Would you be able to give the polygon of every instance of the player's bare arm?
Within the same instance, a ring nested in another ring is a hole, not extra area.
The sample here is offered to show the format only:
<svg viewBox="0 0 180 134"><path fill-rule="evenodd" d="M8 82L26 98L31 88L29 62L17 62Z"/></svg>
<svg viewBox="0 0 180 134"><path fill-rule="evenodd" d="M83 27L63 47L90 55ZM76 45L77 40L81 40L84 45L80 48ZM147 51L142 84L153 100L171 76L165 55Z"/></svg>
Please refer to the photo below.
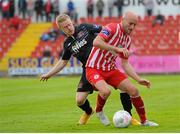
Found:
<svg viewBox="0 0 180 134"><path fill-rule="evenodd" d="M94 46L100 48L100 49L104 49L110 51L112 51L118 54L121 53L123 53L124 57L129 57L130 53L128 49L126 48L119 48L108 44L105 40L105 39L99 36L97 36L94 41L93 44Z"/></svg>
<svg viewBox="0 0 180 134"><path fill-rule="evenodd" d="M128 61L127 59L121 59L122 67L128 75L129 76L135 80L140 84L146 86L148 88L150 88L151 85L150 81L147 80L140 77L139 76L134 70L134 69Z"/></svg>
<svg viewBox="0 0 180 134"><path fill-rule="evenodd" d="M64 60L60 59L52 69L47 73L42 75L40 81L45 81L46 80L47 81L50 77L54 75L60 71L67 65L68 61L69 60Z"/></svg>

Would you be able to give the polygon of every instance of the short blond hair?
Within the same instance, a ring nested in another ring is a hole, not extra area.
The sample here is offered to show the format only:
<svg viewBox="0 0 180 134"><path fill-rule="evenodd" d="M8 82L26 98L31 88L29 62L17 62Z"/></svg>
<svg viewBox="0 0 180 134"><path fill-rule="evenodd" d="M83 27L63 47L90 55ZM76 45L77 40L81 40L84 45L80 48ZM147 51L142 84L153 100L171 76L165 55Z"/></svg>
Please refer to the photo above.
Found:
<svg viewBox="0 0 180 134"><path fill-rule="evenodd" d="M59 24L67 20L67 19L71 19L70 18L67 14L61 14L57 16L56 19L56 23L59 28Z"/></svg>

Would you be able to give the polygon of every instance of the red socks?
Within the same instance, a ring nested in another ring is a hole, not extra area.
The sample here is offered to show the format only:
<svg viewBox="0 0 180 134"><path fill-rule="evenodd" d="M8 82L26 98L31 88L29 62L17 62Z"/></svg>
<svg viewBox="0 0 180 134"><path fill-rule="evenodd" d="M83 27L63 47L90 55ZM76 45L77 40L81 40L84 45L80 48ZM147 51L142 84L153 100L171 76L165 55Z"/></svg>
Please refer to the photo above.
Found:
<svg viewBox="0 0 180 134"><path fill-rule="evenodd" d="M96 104L97 102L96 107L96 112L98 112L102 111L103 108L105 104L106 100L103 98L98 94L97 99L97 100Z"/></svg>
<svg viewBox="0 0 180 134"><path fill-rule="evenodd" d="M143 123L146 121L146 117L145 112L144 105L143 101L139 95L138 97L137 97L132 98L131 96L131 100L134 106L135 107L138 114L140 118L142 124ZM107 101L98 94L97 98L96 111L97 112L103 111L102 110L103 108L106 102Z"/></svg>
<svg viewBox="0 0 180 134"><path fill-rule="evenodd" d="M142 124L143 123L147 120L146 119L145 110L143 101L141 97L139 95L138 97L137 97L132 98L131 96L131 100L134 106L135 107L138 114L140 118Z"/></svg>

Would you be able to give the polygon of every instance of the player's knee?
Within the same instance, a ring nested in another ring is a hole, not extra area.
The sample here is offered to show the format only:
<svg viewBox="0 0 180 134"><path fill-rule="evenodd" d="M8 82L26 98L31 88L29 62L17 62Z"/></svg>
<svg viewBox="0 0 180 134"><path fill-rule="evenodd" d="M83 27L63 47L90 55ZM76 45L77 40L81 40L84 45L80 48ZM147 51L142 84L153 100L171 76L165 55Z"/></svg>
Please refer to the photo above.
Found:
<svg viewBox="0 0 180 134"><path fill-rule="evenodd" d="M80 106L84 104L84 100L77 100L76 102L77 106Z"/></svg>
<svg viewBox="0 0 180 134"><path fill-rule="evenodd" d="M110 96L111 92L110 90L103 90L105 91L101 92L102 97L105 99L106 99Z"/></svg>
<svg viewBox="0 0 180 134"><path fill-rule="evenodd" d="M84 104L85 100L82 98L78 97L77 99L76 97L76 102L77 106L80 106Z"/></svg>
<svg viewBox="0 0 180 134"><path fill-rule="evenodd" d="M129 95L130 93L130 96L134 97L133 96L135 97L139 95L138 90L136 88L132 88L130 91Z"/></svg>

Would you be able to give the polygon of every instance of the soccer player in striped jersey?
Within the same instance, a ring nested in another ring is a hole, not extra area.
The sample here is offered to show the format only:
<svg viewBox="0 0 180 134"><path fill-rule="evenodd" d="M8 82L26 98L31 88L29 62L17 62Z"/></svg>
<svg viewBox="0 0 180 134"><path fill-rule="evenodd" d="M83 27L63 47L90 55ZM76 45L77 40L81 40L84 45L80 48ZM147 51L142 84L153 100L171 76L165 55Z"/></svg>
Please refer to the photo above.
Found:
<svg viewBox="0 0 180 134"><path fill-rule="evenodd" d="M147 80L142 78L135 72L133 68L128 61L128 57L131 55L129 51L131 42L131 33L135 28L138 22L138 18L135 14L131 12L127 12L123 17L121 23L111 23L105 26L98 35L95 39L93 43L93 47L90 54L86 64L86 77L90 83L96 87L99 92L97 99L96 110L96 116L100 119L101 123L105 125L109 125L110 123L106 115L104 114L103 109L105 103L109 96L111 92L109 88L108 84L129 94L132 102L139 116L141 121L141 125L146 126L158 126L158 124L151 121L147 120L143 101L141 97L138 92L137 88L128 80L127 75L131 77L140 84L150 88L150 82ZM126 75L118 70L115 65L115 60L117 56L121 57L122 66L126 73Z"/></svg>

